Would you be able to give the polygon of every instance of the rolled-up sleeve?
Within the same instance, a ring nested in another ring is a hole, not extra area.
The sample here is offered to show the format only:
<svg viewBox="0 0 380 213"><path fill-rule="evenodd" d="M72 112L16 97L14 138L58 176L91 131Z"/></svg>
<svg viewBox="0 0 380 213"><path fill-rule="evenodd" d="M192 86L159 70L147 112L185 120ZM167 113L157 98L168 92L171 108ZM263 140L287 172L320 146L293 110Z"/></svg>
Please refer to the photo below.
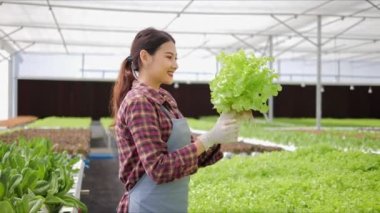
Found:
<svg viewBox="0 0 380 213"><path fill-rule="evenodd" d="M130 100L124 113L126 113L126 124L130 131L138 153L139 157L146 172L157 184L170 182L174 180L187 176L196 172L198 168L197 148L194 144L190 144L182 148L170 153L168 151L167 143L161 139L161 135L160 126L158 122L157 115L153 104L144 97L140 96Z"/></svg>

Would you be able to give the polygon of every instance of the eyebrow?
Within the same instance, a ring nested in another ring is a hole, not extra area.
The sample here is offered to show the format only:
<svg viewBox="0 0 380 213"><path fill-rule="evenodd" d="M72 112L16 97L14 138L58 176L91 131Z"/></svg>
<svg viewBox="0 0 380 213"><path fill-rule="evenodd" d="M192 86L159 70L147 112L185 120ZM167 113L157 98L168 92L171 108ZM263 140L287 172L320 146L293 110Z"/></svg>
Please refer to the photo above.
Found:
<svg viewBox="0 0 380 213"><path fill-rule="evenodd" d="M171 52L164 52L167 54L175 55L177 55Z"/></svg>

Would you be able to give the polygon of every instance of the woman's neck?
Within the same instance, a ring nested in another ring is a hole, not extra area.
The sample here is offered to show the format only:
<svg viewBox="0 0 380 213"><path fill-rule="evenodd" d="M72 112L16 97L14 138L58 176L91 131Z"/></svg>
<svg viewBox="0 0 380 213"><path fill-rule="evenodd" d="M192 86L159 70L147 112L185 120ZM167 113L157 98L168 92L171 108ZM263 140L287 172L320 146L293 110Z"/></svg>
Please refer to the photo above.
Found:
<svg viewBox="0 0 380 213"><path fill-rule="evenodd" d="M141 75L138 77L138 81L139 81L154 89L158 91L160 87L161 84L157 82L156 82L152 79L148 78L143 75Z"/></svg>

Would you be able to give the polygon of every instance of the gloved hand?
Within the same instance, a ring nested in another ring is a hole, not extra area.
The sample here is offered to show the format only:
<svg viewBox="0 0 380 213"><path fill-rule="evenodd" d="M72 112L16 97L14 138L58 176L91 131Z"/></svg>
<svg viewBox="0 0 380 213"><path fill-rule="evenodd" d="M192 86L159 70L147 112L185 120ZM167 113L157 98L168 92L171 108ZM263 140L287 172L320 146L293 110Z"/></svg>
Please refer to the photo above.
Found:
<svg viewBox="0 0 380 213"><path fill-rule="evenodd" d="M237 113L237 115L236 119L240 122L253 122L254 118L253 119L252 111L248 110L249 111L244 111Z"/></svg>
<svg viewBox="0 0 380 213"><path fill-rule="evenodd" d="M240 124L237 120L237 116L239 116L235 113L222 113L218 119L216 123L212 129L199 137L199 139L203 144L206 150L215 144L229 143L236 142L237 142Z"/></svg>

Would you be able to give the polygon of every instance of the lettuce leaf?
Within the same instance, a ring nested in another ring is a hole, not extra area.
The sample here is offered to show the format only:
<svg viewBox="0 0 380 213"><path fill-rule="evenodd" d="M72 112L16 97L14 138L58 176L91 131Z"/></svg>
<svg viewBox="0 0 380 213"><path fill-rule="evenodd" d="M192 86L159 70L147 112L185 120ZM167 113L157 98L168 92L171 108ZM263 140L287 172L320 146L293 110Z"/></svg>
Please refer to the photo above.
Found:
<svg viewBox="0 0 380 213"><path fill-rule="evenodd" d="M214 79L210 82L211 96L211 101L215 108L219 113L232 111L237 112L252 110L256 110L264 113L268 111L267 100L272 96L277 96L282 89L281 85L274 83L273 80L279 77L275 72L275 71L269 68L268 63L274 59L270 57L256 57L253 53L247 54L242 50L229 54L222 52L218 55L217 60L221 63L222 67L220 71Z"/></svg>

